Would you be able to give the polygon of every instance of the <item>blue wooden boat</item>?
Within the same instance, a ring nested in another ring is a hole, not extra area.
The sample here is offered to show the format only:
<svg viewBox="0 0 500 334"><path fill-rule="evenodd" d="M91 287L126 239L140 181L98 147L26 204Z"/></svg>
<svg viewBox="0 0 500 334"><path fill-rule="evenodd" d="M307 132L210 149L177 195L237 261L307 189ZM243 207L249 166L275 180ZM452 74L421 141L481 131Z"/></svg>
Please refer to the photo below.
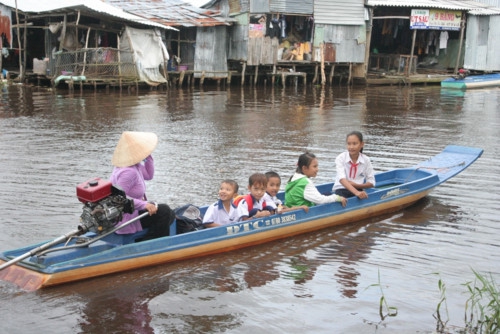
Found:
<svg viewBox="0 0 500 334"><path fill-rule="evenodd" d="M224 226L196 231L147 241L134 242L143 232L132 235L120 235L112 233L102 236L94 232L89 232L77 237L70 233L47 243L41 243L19 249L7 251L0 254L0 279L11 282L26 290L30 291L45 287L138 268L230 251L333 226L355 222L364 219L400 210L414 203L429 194L434 188L465 169L481 156L483 149L459 146L447 146L443 151L428 160L410 168L403 168L376 174L376 188L369 189L369 199L349 198L348 205L344 208L338 203L324 204L310 208L309 212L298 210ZM329 192L334 184L328 183L318 186L319 192Z"/></svg>
<svg viewBox="0 0 500 334"><path fill-rule="evenodd" d="M462 77L452 77L441 81L441 87L444 88L457 89L464 90L474 88L496 87L500 86L500 73L493 73L489 74L477 75L473 75Z"/></svg>

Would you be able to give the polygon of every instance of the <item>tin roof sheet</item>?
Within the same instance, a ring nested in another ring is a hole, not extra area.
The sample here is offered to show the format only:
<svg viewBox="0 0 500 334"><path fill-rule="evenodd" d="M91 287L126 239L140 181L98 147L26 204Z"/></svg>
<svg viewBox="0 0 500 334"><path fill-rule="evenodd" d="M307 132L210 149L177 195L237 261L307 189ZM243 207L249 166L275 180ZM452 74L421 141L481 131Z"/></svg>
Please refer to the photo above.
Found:
<svg viewBox="0 0 500 334"><path fill-rule="evenodd" d="M436 8L454 10L461 10L466 11L473 15L500 15L500 8L476 1L470 0L414 0L410 1L404 0L367 0L367 5L375 7L380 6L405 7L422 8Z"/></svg>
<svg viewBox="0 0 500 334"><path fill-rule="evenodd" d="M131 12L153 21L169 26L196 27L226 25L232 25L231 21L221 16L219 11L205 9L199 8L180 0L103 0L128 12Z"/></svg>
<svg viewBox="0 0 500 334"><path fill-rule="evenodd" d="M17 1L17 9L25 13L35 13L40 14L54 12L61 12L68 9L79 10L84 10L90 12L100 13L99 14L128 22L132 22L154 27L166 29L176 29L157 22L151 21L143 17L132 14L112 5L99 0L53 0L49 1L43 0L24 0L20 1ZM0 4L13 8L16 8L16 0L0 0Z"/></svg>

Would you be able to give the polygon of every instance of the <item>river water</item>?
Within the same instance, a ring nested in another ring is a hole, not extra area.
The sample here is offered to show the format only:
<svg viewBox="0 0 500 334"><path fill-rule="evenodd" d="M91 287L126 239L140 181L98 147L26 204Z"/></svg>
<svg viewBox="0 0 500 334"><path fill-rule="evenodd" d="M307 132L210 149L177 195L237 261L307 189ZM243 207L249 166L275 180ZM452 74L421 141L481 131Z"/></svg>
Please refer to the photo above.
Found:
<svg viewBox="0 0 500 334"><path fill-rule="evenodd" d="M345 135L354 129L365 134L365 153L369 155L377 171L411 166L441 151L448 144L482 147L485 154L464 172L445 183L415 205L400 212L224 254L102 277L27 293L7 282L0 282L0 333L189 333L212 332L245 333L430 333L436 330L438 315L451 333L464 327L464 305L469 296L464 283L475 281L474 270L500 281L499 259L500 156L500 89L485 89L462 92L444 91L438 86L345 88L339 87L209 87L133 93L114 91L56 91L35 87L9 86L0 92L0 251L49 240L76 229L82 209L76 197L75 185L95 176L108 178L112 168L110 160L122 130L151 131L159 135L159 144L154 154L157 168L154 180L148 183L148 197L175 207L188 203L202 205L216 201L219 182L227 177L237 180L243 193L250 173L274 170L282 175L282 189L294 170L298 156L307 149L318 155L320 170L314 183L330 182L334 177L334 159L345 147ZM381 297L397 315L385 318L378 313ZM435 312L445 293L439 315ZM439 282L444 283L445 291L439 289Z"/></svg>

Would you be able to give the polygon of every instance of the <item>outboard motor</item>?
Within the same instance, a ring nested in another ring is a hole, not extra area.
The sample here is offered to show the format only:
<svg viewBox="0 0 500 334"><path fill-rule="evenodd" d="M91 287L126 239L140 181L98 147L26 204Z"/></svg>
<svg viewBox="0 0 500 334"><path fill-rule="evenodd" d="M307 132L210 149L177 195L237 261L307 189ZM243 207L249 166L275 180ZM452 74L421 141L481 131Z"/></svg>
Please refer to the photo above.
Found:
<svg viewBox="0 0 500 334"><path fill-rule="evenodd" d="M97 233L105 232L113 228L122 218L123 213L131 213L135 210L133 201L127 198L124 191L110 182L99 178L94 178L82 183L77 186L77 196L80 202L84 203L83 211L80 217L80 225L77 227L81 235L89 231Z"/></svg>

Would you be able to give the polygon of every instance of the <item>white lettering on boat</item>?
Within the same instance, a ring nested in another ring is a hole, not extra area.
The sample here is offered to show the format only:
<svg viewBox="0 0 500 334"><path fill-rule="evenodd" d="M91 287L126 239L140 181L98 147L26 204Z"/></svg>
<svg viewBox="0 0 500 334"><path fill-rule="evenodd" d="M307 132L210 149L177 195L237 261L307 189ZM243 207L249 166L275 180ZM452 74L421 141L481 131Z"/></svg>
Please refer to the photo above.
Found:
<svg viewBox="0 0 500 334"><path fill-rule="evenodd" d="M395 189L389 190L387 193L381 196L381 199L384 199L400 195L405 193L409 191L409 189L397 188Z"/></svg>
<svg viewBox="0 0 500 334"><path fill-rule="evenodd" d="M296 214L290 214L288 215L276 216L272 216L268 218L254 221L232 224L226 227L228 235L236 234L242 232L246 232L262 228L267 226L278 225L294 221L296 220Z"/></svg>

